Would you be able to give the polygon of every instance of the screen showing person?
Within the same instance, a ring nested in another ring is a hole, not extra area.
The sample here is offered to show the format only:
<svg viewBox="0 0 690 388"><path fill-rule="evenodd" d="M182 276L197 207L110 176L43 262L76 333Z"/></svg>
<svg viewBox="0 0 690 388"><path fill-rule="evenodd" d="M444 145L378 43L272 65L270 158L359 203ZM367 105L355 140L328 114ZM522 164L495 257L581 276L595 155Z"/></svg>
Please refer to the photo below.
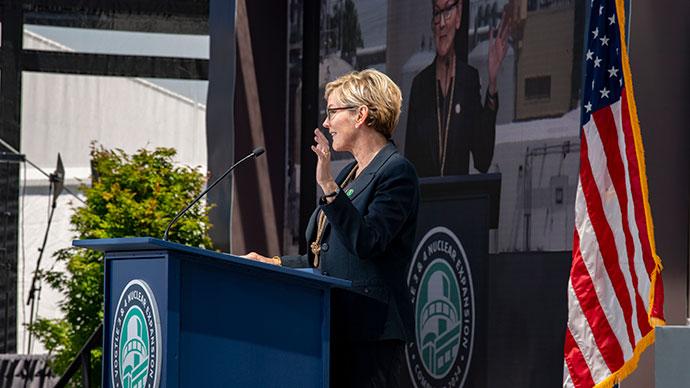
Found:
<svg viewBox="0 0 690 388"><path fill-rule="evenodd" d="M507 39L510 33L509 13L503 13L499 28L491 30L488 58L488 70L489 82L484 102L481 101L480 81L477 69L469 65L456 54L456 39L468 39L459 35L462 18L462 0L432 0L433 7L431 24L436 52L433 62L414 77L410 94L405 144L405 155L415 166L420 177L469 174L471 153L474 168L483 173L488 171L493 157L495 137L496 116L498 105L497 77L508 47Z"/></svg>

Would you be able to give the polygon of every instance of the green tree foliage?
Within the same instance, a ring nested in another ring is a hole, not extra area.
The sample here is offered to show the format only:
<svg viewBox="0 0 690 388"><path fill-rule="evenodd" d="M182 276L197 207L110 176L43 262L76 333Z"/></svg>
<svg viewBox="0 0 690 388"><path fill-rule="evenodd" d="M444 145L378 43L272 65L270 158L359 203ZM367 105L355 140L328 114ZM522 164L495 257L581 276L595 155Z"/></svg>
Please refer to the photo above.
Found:
<svg viewBox="0 0 690 388"><path fill-rule="evenodd" d="M153 151L141 150L131 156L120 150L108 150L94 145L91 150L92 182L90 186L82 185L81 189L86 197L86 205L75 208L71 221L77 239L89 239L149 236L160 238L172 217L196 196L202 189L205 180L201 173L189 167L174 166L173 159L176 153L174 149L158 148ZM42 279L65 296L60 305L66 316L62 319L52 320L41 318L29 328L51 353L56 354L54 368L59 374L64 371L103 319L103 255L98 252L70 247L58 251L55 256L57 261L65 264L66 271L44 271L41 275ZM170 240L204 248L212 248L209 236L208 207L198 203L170 230ZM92 381L100 382L101 364L101 349L92 352Z"/></svg>

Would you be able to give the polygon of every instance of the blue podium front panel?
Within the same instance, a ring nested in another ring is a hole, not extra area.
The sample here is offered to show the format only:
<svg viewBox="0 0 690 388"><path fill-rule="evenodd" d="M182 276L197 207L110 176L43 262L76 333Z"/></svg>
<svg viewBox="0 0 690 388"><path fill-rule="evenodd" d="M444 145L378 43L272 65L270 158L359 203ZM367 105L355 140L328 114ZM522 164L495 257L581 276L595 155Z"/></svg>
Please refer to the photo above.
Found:
<svg viewBox="0 0 690 388"><path fill-rule="evenodd" d="M182 259L180 267L181 289L180 310L180 343L179 362L182 367L179 379L181 387L207 386L230 387L322 387L328 385L323 376L328 367L327 348L323 342L323 331L328 329L323 307L328 291L279 280L261 273L240 271L225 271L216 263L201 263L192 259Z"/></svg>
<svg viewBox="0 0 690 388"><path fill-rule="evenodd" d="M170 301L167 293L169 282L169 261L166 252L137 252L135 260L126 254L116 258L106 259L105 278L105 299L103 383L103 387L123 387L123 381L128 382L145 381L167 386L169 372L174 372L176 365L169 365L168 359L162 352L170 348L169 340L176 338L170 335L170 328L176 326L170 322L171 314L166 313L170 308ZM136 304L139 305L142 319L129 319L129 308ZM140 337L141 341L131 341L135 337ZM144 297L147 291L143 288L148 288L148 295ZM147 330L147 323L151 324Z"/></svg>

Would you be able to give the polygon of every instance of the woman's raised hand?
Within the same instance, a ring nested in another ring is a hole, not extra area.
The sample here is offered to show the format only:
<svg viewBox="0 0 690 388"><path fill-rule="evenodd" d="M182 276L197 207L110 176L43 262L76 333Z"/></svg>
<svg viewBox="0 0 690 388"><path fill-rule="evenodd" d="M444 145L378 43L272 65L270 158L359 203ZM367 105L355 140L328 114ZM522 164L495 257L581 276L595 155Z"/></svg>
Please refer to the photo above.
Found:
<svg viewBox="0 0 690 388"><path fill-rule="evenodd" d="M314 131L314 139L316 144L311 146L312 151L316 154L317 158L316 177L316 181L319 185L325 194L330 193L336 190L337 186L330 170L330 160L331 156L330 152L330 148L328 140L322 132L317 127Z"/></svg>

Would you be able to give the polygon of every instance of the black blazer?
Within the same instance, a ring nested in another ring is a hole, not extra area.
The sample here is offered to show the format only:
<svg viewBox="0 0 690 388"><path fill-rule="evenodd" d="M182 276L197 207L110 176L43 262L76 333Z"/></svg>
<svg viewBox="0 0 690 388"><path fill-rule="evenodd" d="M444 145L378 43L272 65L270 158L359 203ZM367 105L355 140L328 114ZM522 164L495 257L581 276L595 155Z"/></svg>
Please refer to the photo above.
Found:
<svg viewBox="0 0 690 388"><path fill-rule="evenodd" d="M356 179L342 189L330 204L322 204L313 212L306 231L308 245L315 240L318 210L323 210L328 218L322 240L320 257L322 274L352 280L354 291L369 298L346 298L342 319L348 319L349 333L353 340L410 339L412 323L412 307L407 294L406 273L413 254L420 194L417 175L412 164L399 153L393 143L388 143L375 157ZM282 257L283 265L294 267L313 266L313 256L310 252L304 255ZM354 167L354 161L341 171L335 181L340 185ZM372 304L365 301L371 298L379 302Z"/></svg>
<svg viewBox="0 0 690 388"><path fill-rule="evenodd" d="M475 168L481 172L487 172L491 164L494 149L496 116L498 108L498 95L496 97L494 110L485 102L482 106L480 92L480 82L477 70L458 59L455 71L455 83L449 128L444 175L463 175L469 173L469 155L472 153ZM422 71L413 80L409 100L405 147L405 155L414 165L420 177L435 176L441 175L441 163L439 155L436 65L436 60ZM447 112L441 109L442 122L445 126Z"/></svg>

